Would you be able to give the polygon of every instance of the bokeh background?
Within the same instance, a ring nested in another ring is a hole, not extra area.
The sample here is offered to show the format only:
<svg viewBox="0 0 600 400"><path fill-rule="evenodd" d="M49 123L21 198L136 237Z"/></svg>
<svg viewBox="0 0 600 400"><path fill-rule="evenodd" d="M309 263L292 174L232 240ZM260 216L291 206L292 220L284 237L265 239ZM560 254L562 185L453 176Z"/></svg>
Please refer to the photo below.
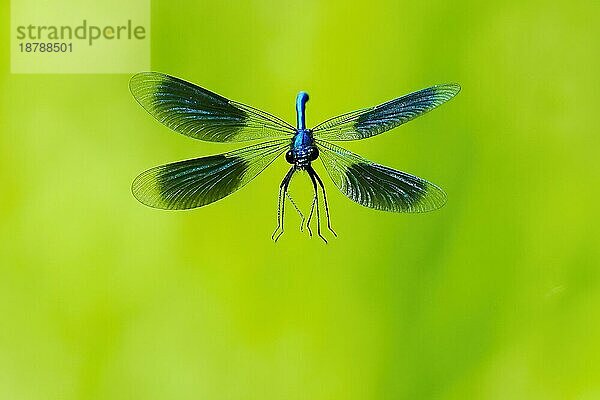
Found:
<svg viewBox="0 0 600 400"><path fill-rule="evenodd" d="M301 88L312 94L308 107L309 126L335 114L375 104L435 83L459 82L464 88L457 98L435 111L385 135L345 145L368 158L427 178L447 190L449 201L440 211L424 215L386 214L361 207L341 196L318 164L328 187L334 226L340 236L327 245L298 231L298 217L289 211L286 233L276 245L269 238L275 226L277 186L288 166L282 158L241 191L206 208L188 212L163 212L141 206L130 194L130 182L142 170L161 163L231 150L237 146L198 142L167 130L147 115L128 93L128 75L10 75L8 44L2 47L0 74L0 399L25 399L313 399L600 399L600 262L598 130L600 6L593 1L421 2L390 1L213 2L154 0L152 4L152 66L294 122L294 96ZM0 42L9 43L9 6L2 0ZM294 192L307 201L311 189L307 178L294 180Z"/></svg>

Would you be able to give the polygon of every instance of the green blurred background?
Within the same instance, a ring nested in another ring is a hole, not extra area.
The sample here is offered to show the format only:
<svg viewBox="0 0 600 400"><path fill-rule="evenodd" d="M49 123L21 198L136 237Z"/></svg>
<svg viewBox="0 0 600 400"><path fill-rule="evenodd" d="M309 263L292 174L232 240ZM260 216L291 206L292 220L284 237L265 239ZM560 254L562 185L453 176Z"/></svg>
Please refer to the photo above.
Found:
<svg viewBox="0 0 600 400"><path fill-rule="evenodd" d="M600 261L598 132L600 7L597 2L477 2L330 1L172 2L152 1L152 68L196 83L294 122L294 96L300 89L309 91L308 125L337 114L370 105L437 83L458 81L464 88L457 98L435 111L385 135L345 145L368 158L426 178L445 188L450 200L441 211L423 215L386 214L361 207L339 194L318 163L327 185L333 221L339 236L327 245L298 231L298 217L289 211L286 233L276 245L269 238L276 224L276 189L288 166L282 158L241 191L206 208L188 212L164 212L143 207L130 195L130 182L142 170L161 163L231 150L237 146L198 142L169 131L146 114L127 91L128 75L10 75L8 45L1 49L0 78L0 399L361 399L600 399ZM2 0L0 41L9 43L9 7ZM311 194L307 177L294 180L294 192Z"/></svg>

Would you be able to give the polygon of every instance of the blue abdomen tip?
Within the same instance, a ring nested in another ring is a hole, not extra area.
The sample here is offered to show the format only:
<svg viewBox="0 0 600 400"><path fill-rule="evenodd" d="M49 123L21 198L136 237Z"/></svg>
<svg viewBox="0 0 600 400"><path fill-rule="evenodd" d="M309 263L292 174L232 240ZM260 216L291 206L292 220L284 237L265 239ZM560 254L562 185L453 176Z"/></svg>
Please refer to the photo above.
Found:
<svg viewBox="0 0 600 400"><path fill-rule="evenodd" d="M309 97L308 93L304 91L300 91L297 96L297 102L302 104L306 103L309 99Z"/></svg>

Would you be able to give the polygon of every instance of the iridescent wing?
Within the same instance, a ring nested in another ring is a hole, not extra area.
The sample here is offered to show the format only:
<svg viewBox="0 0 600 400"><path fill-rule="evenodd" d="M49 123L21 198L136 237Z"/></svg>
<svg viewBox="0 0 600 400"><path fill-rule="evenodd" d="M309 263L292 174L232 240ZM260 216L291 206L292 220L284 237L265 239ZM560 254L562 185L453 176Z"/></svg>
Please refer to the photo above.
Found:
<svg viewBox="0 0 600 400"><path fill-rule="evenodd" d="M144 172L135 179L132 185L133 195L142 203L151 207L163 209L189 209L203 206L218 200L236 191L254 178L279 156L285 149L289 148L289 140L285 139L258 144L222 154L182 161L155 167Z"/></svg>
<svg viewBox="0 0 600 400"><path fill-rule="evenodd" d="M363 139L385 132L409 121L435 108L454 97L460 90L460 86L456 84L441 84L424 89L387 102L377 106L351 112L325 121L313 128L313 133L316 138L333 141L343 141Z"/></svg>
<svg viewBox="0 0 600 400"><path fill-rule="evenodd" d="M296 132L294 127L282 120L270 114L228 99L191 83L169 75L155 72L144 72L136 74L132 77L129 84L131 92L140 105L159 121L168 127L182 134L199 140L215 142L229 142L271 138L288 137Z"/></svg>
<svg viewBox="0 0 600 400"><path fill-rule="evenodd" d="M332 180L342 193L352 200L364 206L385 211L414 213L431 211L442 207L446 201L446 195L444 191L432 183L412 175L374 163L333 144L317 140L316 142L319 149L319 157Z"/></svg>

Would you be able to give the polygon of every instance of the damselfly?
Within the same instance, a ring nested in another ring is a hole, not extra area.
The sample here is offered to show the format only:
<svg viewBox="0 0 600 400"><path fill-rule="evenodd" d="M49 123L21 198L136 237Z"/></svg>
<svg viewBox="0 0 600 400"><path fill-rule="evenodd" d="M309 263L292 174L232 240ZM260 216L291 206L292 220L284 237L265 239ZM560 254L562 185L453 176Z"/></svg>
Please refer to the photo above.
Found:
<svg viewBox="0 0 600 400"><path fill-rule="evenodd" d="M444 84L433 86L375 106L347 113L327 120L310 129L305 126L305 107L309 97L306 92L300 92L296 99L297 127L268 113L223 97L191 83L162 73L145 72L134 75L130 81L130 90L137 101L157 120L177 132L196 139L213 142L230 142L262 140L261 143L222 154L182 161L155 167L140 174L133 182L132 192L139 201L148 206L163 209L189 209L204 206L231 194L253 179L283 153L291 166L279 187L277 215L277 227L272 236L275 241L283 234L286 198L301 216L301 229L305 226L312 237L311 220L316 213L318 235L325 241L321 231L320 189L329 230L335 235L331 225L325 186L311 163L319 158L335 185L345 196L364 206L385 211L414 213L434 210L445 204L446 194L437 186L421 178L374 163L331 143L333 141L348 141L368 138L392 129L433 109L455 96L461 88L456 84ZM287 190L293 175L299 171L305 171L309 176L314 192L312 203L306 220Z"/></svg>

